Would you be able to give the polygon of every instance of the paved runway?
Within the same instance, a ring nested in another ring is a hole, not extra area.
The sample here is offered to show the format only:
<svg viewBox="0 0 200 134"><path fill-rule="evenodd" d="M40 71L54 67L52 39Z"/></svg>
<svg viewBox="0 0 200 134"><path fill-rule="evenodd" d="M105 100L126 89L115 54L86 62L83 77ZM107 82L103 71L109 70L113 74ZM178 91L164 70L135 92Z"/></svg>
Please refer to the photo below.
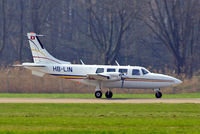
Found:
<svg viewBox="0 0 200 134"><path fill-rule="evenodd" d="M200 98L184 99L155 99L138 99L122 98L104 99L93 99L75 98L0 98L0 103L200 103Z"/></svg>

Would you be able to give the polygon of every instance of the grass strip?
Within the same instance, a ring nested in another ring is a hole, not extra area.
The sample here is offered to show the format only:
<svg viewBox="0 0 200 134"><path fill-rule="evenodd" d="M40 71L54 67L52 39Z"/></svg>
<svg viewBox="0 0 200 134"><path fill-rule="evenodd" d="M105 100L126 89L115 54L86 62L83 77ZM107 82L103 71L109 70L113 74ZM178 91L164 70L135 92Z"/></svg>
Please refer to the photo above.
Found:
<svg viewBox="0 0 200 134"><path fill-rule="evenodd" d="M35 134L37 133L42 134L51 133L49 134L57 133L61 134L68 133L75 133L73 134L82 133L136 133L168 133L172 134L177 133L191 133L196 134L200 132L200 104L165 104L159 103L161 104L0 104L0 133L2 134L6 133L23 134Z"/></svg>

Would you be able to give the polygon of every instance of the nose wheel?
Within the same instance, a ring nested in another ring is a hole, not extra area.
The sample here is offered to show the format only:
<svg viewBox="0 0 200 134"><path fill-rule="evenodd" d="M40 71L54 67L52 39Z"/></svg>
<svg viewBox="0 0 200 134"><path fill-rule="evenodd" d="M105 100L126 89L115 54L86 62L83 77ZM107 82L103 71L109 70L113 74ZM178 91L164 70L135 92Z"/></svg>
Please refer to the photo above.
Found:
<svg viewBox="0 0 200 134"><path fill-rule="evenodd" d="M158 90L155 94L156 99L157 98L161 98L162 97L162 93L159 91Z"/></svg>
<svg viewBox="0 0 200 134"><path fill-rule="evenodd" d="M162 97L162 93L161 93L160 89L154 89L155 93L155 97L157 98L161 98Z"/></svg>

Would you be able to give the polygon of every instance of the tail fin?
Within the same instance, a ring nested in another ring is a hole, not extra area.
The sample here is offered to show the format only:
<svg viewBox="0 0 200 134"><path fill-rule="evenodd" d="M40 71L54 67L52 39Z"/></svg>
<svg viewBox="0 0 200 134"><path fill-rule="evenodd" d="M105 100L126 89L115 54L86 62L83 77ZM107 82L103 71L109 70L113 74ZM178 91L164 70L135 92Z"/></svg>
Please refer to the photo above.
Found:
<svg viewBox="0 0 200 134"><path fill-rule="evenodd" d="M70 64L70 62L62 61L57 59L48 53L40 41L38 37L40 35L35 34L37 33L29 32L31 33L27 33L28 38L30 46L31 49L34 62L35 63L41 63L56 64Z"/></svg>

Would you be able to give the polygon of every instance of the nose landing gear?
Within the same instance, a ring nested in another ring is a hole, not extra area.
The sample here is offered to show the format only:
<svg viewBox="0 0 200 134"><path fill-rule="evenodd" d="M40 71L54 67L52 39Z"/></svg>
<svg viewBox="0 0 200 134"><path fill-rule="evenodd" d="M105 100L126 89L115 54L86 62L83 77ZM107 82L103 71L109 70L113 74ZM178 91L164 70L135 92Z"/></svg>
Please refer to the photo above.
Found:
<svg viewBox="0 0 200 134"><path fill-rule="evenodd" d="M155 93L156 98L161 98L162 97L162 93L159 91Z"/></svg>
<svg viewBox="0 0 200 134"><path fill-rule="evenodd" d="M160 89L154 89L155 93L156 91L155 96L157 98L161 98L162 97L162 93L161 93Z"/></svg>

